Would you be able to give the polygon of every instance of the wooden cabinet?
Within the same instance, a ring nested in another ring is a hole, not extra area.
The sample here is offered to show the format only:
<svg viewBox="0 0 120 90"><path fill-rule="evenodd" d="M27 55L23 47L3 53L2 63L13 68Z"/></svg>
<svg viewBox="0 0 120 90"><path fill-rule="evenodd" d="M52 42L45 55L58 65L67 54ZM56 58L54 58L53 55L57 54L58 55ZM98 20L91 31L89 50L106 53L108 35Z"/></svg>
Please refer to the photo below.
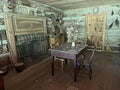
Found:
<svg viewBox="0 0 120 90"><path fill-rule="evenodd" d="M14 14L11 14L9 13L5 15L5 20L7 27L7 33L8 43L11 59L12 63L14 64L20 61L18 60L20 55L19 56L20 52L19 53L17 52L21 50L18 49L19 46L23 46L26 45L26 49L28 44L25 43L31 43L37 41L42 41L37 39L39 39L39 35L42 34L45 38L47 34L46 27L46 20L45 18L31 17L22 16ZM31 50L34 49L32 46L31 49L29 47L29 51L27 52L32 52ZM43 43L46 44L43 46L46 46L47 43ZM40 45L39 43L38 46ZM44 41L46 41L45 39Z"/></svg>

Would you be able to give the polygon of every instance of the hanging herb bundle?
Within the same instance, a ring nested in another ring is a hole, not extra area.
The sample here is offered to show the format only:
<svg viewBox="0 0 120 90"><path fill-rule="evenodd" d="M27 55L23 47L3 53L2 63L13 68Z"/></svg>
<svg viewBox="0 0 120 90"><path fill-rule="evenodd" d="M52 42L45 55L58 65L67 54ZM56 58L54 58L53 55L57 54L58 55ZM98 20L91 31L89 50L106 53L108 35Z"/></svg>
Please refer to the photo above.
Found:
<svg viewBox="0 0 120 90"><path fill-rule="evenodd" d="M118 28L119 26L119 22L118 17L115 21L115 24Z"/></svg>
<svg viewBox="0 0 120 90"><path fill-rule="evenodd" d="M113 25L113 21L109 26L108 29L111 29Z"/></svg>
<svg viewBox="0 0 120 90"><path fill-rule="evenodd" d="M114 15L114 11L112 9L111 15Z"/></svg>

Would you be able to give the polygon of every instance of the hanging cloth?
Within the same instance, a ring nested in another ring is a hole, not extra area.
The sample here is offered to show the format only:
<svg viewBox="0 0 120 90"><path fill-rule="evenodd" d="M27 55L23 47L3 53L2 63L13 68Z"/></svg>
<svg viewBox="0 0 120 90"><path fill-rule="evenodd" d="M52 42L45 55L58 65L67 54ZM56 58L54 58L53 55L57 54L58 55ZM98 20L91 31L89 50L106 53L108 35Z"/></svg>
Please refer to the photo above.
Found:
<svg viewBox="0 0 120 90"><path fill-rule="evenodd" d="M108 29L111 29L113 25L113 21L109 26Z"/></svg>

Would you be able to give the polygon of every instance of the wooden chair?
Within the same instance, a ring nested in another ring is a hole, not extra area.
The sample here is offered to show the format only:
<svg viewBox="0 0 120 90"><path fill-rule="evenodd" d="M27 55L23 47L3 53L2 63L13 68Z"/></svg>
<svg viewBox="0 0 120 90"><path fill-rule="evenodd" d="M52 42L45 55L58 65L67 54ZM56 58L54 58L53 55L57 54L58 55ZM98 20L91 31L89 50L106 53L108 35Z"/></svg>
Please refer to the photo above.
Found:
<svg viewBox="0 0 120 90"><path fill-rule="evenodd" d="M83 59L81 58L83 60L78 60L77 64L80 71L83 69L84 70L85 69L86 70L87 69L88 70L90 81L91 79L92 71L92 67L93 59L96 49L96 48L92 49L89 50L88 48L85 52L85 57Z"/></svg>

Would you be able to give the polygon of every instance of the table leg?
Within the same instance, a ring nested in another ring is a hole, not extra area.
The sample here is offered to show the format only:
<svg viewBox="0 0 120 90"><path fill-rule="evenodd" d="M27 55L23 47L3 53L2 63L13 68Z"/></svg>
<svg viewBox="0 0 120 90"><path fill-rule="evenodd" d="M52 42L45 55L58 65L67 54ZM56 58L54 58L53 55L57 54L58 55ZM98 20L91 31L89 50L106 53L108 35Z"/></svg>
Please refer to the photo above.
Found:
<svg viewBox="0 0 120 90"><path fill-rule="evenodd" d="M77 78L77 60L75 58L74 63L74 82L76 82Z"/></svg>
<svg viewBox="0 0 120 90"><path fill-rule="evenodd" d="M52 68L52 77L54 74L54 56L52 56L52 66L51 64Z"/></svg>

